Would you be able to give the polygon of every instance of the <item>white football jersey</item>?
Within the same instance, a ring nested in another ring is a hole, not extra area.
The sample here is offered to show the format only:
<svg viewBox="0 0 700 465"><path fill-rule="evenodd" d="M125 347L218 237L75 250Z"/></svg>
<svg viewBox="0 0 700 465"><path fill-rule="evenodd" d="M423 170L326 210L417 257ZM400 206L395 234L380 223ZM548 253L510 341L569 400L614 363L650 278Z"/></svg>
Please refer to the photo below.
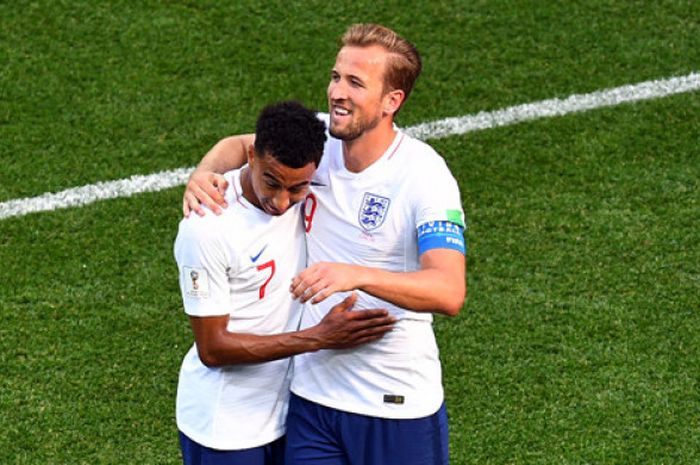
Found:
<svg viewBox="0 0 700 465"><path fill-rule="evenodd" d="M430 146L397 130L395 140L381 158L360 173L352 173L345 168L341 141L329 136L321 163L315 175L312 191L305 204L306 234L309 265L323 261L348 263L398 272L410 272L420 269L417 239L417 226L436 221L464 221L458 185L444 161ZM407 310L360 291L356 308L386 308L399 319L394 330L376 342L353 349L336 351L325 350L296 356L292 392L306 399L344 411L384 418L417 418L435 414L444 399L438 349L432 328L432 313ZM302 328L316 325L333 305L341 301L347 294L339 292L317 305L306 305L302 319ZM328 114L322 117L328 126Z"/></svg>
<svg viewBox="0 0 700 465"><path fill-rule="evenodd" d="M185 311L188 315L199 317L229 315L228 331L265 335L297 330L301 305L292 299L289 289L290 281L304 266L306 259L303 225L299 206L293 207L282 216L270 216L248 202L242 195L239 170L225 174L230 186L225 195L230 206L219 216L208 212L203 218L195 215L181 221L174 249L180 275L180 284ZM235 450L254 447L269 443L283 435L288 400L291 365L289 358L270 362L210 368L200 362L195 343L184 358L180 373L176 405L177 427L191 439L207 447L222 450Z"/></svg>

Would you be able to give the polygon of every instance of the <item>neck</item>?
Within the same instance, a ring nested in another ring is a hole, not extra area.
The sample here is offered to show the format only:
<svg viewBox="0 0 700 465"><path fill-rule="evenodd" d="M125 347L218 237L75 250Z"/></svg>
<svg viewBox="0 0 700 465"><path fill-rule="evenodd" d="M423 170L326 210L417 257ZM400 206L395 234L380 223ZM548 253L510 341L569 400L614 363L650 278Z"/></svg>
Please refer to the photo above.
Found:
<svg viewBox="0 0 700 465"><path fill-rule="evenodd" d="M242 195L247 201L258 208L261 208L258 201L253 188L250 173L250 169L247 165L241 169L240 176L240 181L241 185Z"/></svg>
<svg viewBox="0 0 700 465"><path fill-rule="evenodd" d="M393 127L393 122L387 118L387 122L383 122L375 128L365 132L359 137L353 140L343 142L343 151L345 167L351 172L358 173L366 169L380 158L387 150L394 140L396 133Z"/></svg>

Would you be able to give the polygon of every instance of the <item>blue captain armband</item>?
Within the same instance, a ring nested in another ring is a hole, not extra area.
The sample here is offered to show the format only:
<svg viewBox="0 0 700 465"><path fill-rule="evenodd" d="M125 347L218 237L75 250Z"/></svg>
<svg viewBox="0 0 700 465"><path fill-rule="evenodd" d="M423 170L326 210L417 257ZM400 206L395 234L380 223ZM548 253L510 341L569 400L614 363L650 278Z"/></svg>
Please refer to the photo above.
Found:
<svg viewBox="0 0 700 465"><path fill-rule="evenodd" d="M466 255L466 242L464 236L464 227L450 221L435 221L422 224L417 228L418 248L420 255L429 250L437 248L444 248L457 250Z"/></svg>

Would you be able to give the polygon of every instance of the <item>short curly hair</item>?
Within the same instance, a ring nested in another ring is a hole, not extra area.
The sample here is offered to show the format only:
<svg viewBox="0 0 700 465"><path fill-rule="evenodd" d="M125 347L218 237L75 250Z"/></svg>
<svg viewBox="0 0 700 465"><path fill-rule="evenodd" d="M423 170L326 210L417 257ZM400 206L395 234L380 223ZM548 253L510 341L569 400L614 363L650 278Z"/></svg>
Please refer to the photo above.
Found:
<svg viewBox="0 0 700 465"><path fill-rule="evenodd" d="M266 107L260 112L256 125L255 140L254 147L256 156L262 157L270 155L285 166L296 169L301 168L312 162L318 167L321 159L326 138L326 131L325 124L317 118L316 112L305 107L297 101L283 101Z"/></svg>

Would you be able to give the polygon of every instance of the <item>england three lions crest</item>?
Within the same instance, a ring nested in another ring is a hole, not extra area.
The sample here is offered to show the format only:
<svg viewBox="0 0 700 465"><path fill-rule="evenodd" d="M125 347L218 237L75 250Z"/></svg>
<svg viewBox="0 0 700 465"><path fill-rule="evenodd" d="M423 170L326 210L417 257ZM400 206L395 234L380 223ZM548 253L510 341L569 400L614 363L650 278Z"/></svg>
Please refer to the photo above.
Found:
<svg viewBox="0 0 700 465"><path fill-rule="evenodd" d="M359 212L359 216L358 217L360 225L367 231L373 230L381 226L385 219L390 203L390 199L385 197L370 193L365 193Z"/></svg>

